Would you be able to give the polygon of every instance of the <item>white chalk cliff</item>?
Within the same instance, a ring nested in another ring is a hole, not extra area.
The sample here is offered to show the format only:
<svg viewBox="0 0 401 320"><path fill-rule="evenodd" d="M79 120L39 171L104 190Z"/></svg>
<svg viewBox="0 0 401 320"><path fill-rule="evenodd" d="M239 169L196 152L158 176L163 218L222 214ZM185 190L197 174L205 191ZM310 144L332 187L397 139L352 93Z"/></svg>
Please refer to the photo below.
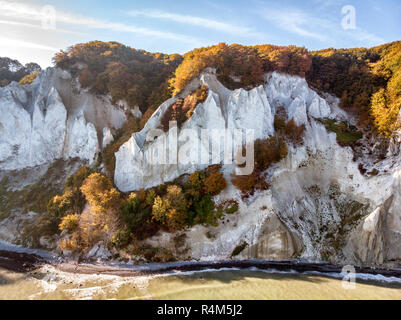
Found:
<svg viewBox="0 0 401 320"><path fill-rule="evenodd" d="M193 115L183 126L178 134L178 143L177 152L178 164L169 164L154 165L152 158L159 150L163 149L175 132L171 132L166 136L160 136L153 142L146 141L146 136L150 130L159 128L161 119L164 113L177 99L173 98L164 103L152 116L142 131L134 134L130 140L122 146L116 154L116 160L115 183L121 191L128 191L155 186L171 180L185 173L190 173L198 169L203 169L206 165L199 165L197 159L185 165L180 157L186 155L182 149L188 146L185 129L193 129L199 132L197 141L192 141L192 153L194 148L198 147L202 153L208 152L212 158L212 152L202 143L200 129L254 129L254 139L266 138L274 134L274 116L278 108L284 107L289 119L293 118L297 124L308 124L308 116L318 118L328 117L332 113L328 103L315 92L309 88L305 80L299 77L286 76L275 72L270 75L266 86L260 86L249 91L242 89L231 91L218 82L212 72L204 72L201 76L190 83L189 89L200 83L208 84L209 94L205 102L198 105ZM208 138L215 143L219 137L212 134Z"/></svg>
<svg viewBox="0 0 401 320"><path fill-rule="evenodd" d="M212 70L207 70L189 84L180 96L169 99L159 107L141 131L133 135L116 153L115 185L125 192L158 185L207 166L194 160L185 164L179 163L186 151L198 150L212 157L207 145L199 138L187 143L184 129L254 129L254 138L264 138L274 135L274 116L283 111L298 124L305 125L304 143L300 146L291 146L287 157L268 170L270 189L256 194L251 199L241 200L241 193L230 184L215 200L236 199L240 203L237 214L227 215L218 227L196 226L177 234L162 232L144 242L150 245L171 250L179 260L191 258L205 260L229 258L235 247L246 242L247 246L237 258L261 258L272 259L301 258L364 265L381 265L398 266L401 259L401 160L398 143L392 142L387 158L375 163L369 159L368 153L357 161L363 161L366 167L378 169L379 174L374 176L362 175L351 148L338 146L335 133L328 132L318 118L332 118L353 121L346 113L338 108L338 100L328 95L320 95L309 87L305 79L274 72L266 76L266 84L248 91L243 89L230 91L218 81ZM40 74L31 85L23 86L13 83L0 90L0 171L23 169L53 162L57 159L78 158L92 164L99 150L113 140L112 130L120 128L126 119L124 107L113 106L109 97L97 97L82 89L67 71L50 68ZM162 133L152 141L146 141L147 134L153 129L160 128L160 119L179 97L184 97L203 83L208 85L209 91L207 99L196 107L194 114L180 129L172 128L165 137ZM176 153L179 164L153 164L149 161L176 133L179 141ZM223 171L228 182L235 166L223 165ZM211 135L213 142L220 137Z"/></svg>
<svg viewBox="0 0 401 320"><path fill-rule="evenodd" d="M281 107L285 110L289 119L294 118L297 124L305 124L304 145L290 148L289 155L270 171L271 189L257 194L251 199L243 201L239 192L231 184L214 200L233 199L239 200L239 212L235 215L226 216L226 220L217 227L196 226L184 232L185 241L177 245L177 235L161 233L145 241L150 245L169 249L181 258L191 258L208 260L228 258L236 246L246 242L248 245L238 258L265 258L270 259L299 258L365 265L391 264L401 260L401 212L400 157L396 154L374 165L381 174L374 176L362 175L358 169L358 163L353 160L353 151L348 147L340 147L337 143L335 133L328 133L323 125L316 119L323 118L333 118L352 121L338 106L338 99L328 96L323 98L310 88L304 78L275 73L268 75L266 84L248 91L241 89L230 91L220 84L210 70L191 82L183 95L187 94L201 83L208 84L209 94L205 102L198 105L193 115L179 130L178 137L184 134L182 129L211 129L232 128L255 129L255 138L263 138L274 134L274 116ZM153 115L143 130L133 135L116 154L115 184L123 191L137 190L157 185L206 166L194 163L186 164L151 165L148 160L166 142L162 136L150 142L144 140L150 129L158 128L163 114L177 99L173 98L164 103ZM228 181L234 167L224 164L223 170ZM179 138L177 154L179 158L180 149L189 147ZM201 145L201 141L194 141L193 150L196 144Z"/></svg>
<svg viewBox="0 0 401 320"><path fill-rule="evenodd" d="M102 146L102 136L103 128L120 128L126 119L124 111L112 105L110 97L96 97L84 90L80 90L78 85L74 82L68 72L53 68L49 68L42 72L32 84L21 86L14 82L4 88L0 88L0 170L16 170L51 163L57 159L63 159L78 158L92 164Z"/></svg>

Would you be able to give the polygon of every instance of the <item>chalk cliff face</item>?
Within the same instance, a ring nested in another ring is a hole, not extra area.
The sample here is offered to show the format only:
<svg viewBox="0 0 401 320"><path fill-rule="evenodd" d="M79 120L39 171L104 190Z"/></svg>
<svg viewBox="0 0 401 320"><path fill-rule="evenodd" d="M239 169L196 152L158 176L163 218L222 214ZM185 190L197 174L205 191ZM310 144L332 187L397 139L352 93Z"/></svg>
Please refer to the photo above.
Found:
<svg viewBox="0 0 401 320"><path fill-rule="evenodd" d="M203 169L206 165L200 165L196 159L187 164L183 164L184 151L188 146L185 129L191 129L198 132L198 138L191 142L194 148L200 148L200 153L208 153L210 157L221 157L213 154L201 139L201 129L254 129L254 139L266 138L274 134L274 115L279 107L284 107L290 119L294 118L297 124L307 124L309 117L328 117L331 111L326 101L315 92L309 88L305 80L298 77L292 77L275 73L270 75L266 86L260 86L249 91L242 89L231 91L222 86L211 72L204 72L200 78L192 81L188 88L195 87L200 84L208 84L209 94L205 102L198 105L193 115L183 126L178 134L178 141L177 152L178 164L167 164L155 165L151 158L160 150L165 149L165 144L173 138L176 133L173 129L165 136L158 137L155 141L150 143L145 140L149 130L160 128L160 121L164 113L176 100L175 98L168 100L156 111L142 131L134 134L130 140L122 146L116 154L116 160L115 183L121 191L128 191L155 186L171 180L185 173L190 173L198 169ZM210 133L209 138L212 144L218 142L219 136Z"/></svg>
<svg viewBox="0 0 401 320"><path fill-rule="evenodd" d="M365 265L387 264L401 260L401 239L400 156L395 154L374 165L380 173L376 176L361 175L352 149L338 146L335 133L328 133L318 118L335 118L341 120L354 121L338 108L338 100L330 96L323 98L310 88L303 78L273 73L268 76L266 85L248 91L241 89L231 91L223 87L216 79L212 72L205 72L188 86L192 88L204 82L209 88L209 95L205 102L198 105L193 115L178 132L179 141L184 129L211 129L232 128L255 129L255 138L264 138L274 134L274 115L284 109L289 119L294 118L296 123L306 125L303 146L292 147L287 157L271 170L269 176L271 188L243 202L239 192L231 184L214 200L235 199L239 201L239 213L231 216L217 227L196 226L180 235L187 240L177 242L178 235L162 233L146 241L150 245L169 249L179 257L209 260L229 258L236 246L246 242L247 246L237 258L265 258L270 259L299 258ZM172 180L185 173L189 173L206 166L194 163L183 165L149 165L148 160L166 141L161 136L150 142L144 140L150 129L158 128L163 112L176 101L174 97L162 105L154 114L142 131L133 135L116 154L115 184L123 191L136 190L153 186ZM232 166L224 165L223 169L226 179L230 181L230 173L234 171ZM179 143L177 152L179 157L181 148L186 148L185 143ZM201 145L201 140L196 140L193 145ZM359 160L369 162L368 156Z"/></svg>
<svg viewBox="0 0 401 320"><path fill-rule="evenodd" d="M338 146L335 133L329 133L319 119L332 118L354 122L351 117L338 108L338 100L328 95L321 96L311 89L303 78L281 74L275 72L266 76L266 84L248 91L243 89L229 90L219 83L212 70L207 70L189 84L180 96L171 98L161 105L149 120L142 131L134 134L116 153L115 185L122 191L126 192L158 185L207 166L193 159L186 163L181 163L185 156L197 149L204 155L219 158L222 154L213 154L199 135L193 140L187 141L186 128L200 133L202 129L254 129L254 139L274 136L274 115L284 113L298 124L305 125L304 142L299 146L291 146L287 157L269 169L268 177L271 188L242 201L240 192L230 185L215 199L217 203L226 199L236 199L239 203L238 213L228 216L216 227L196 226L176 234L162 232L144 242L155 247L169 249L180 259L190 258L208 260L228 258L237 246L246 243L246 247L236 258L259 258L272 259L301 258L364 265L383 265L396 266L401 260L401 156L399 152L399 142L392 140L387 158L378 162L370 161L369 148L365 148L357 163L352 148ZM15 83L0 89L0 170L19 170L53 162L57 159L78 158L93 164L99 150L113 140L113 130L122 126L125 120L124 109L112 105L109 97L97 97L80 88L68 72L50 68L40 74L33 84L21 87ZM191 118L178 129L172 127L165 136L160 132L148 142L147 135L151 130L160 128L160 122L165 112L179 98L187 95L202 84L206 84L209 89L208 98L197 106ZM178 139L177 150L172 154L178 157L178 164L155 164L150 161L176 134ZM358 168L360 162L379 173L375 176L363 175ZM229 183L234 165L223 165L222 170ZM214 143L221 137L210 135L210 141Z"/></svg>
<svg viewBox="0 0 401 320"><path fill-rule="evenodd" d="M0 89L0 170L18 170L29 167L51 163L57 159L80 158L92 165L102 145L98 143L102 137L103 128L119 128L125 120L124 111L112 105L108 97L95 97L87 92L79 89L68 72L53 68L43 71L31 85L21 86L14 82L8 86Z"/></svg>

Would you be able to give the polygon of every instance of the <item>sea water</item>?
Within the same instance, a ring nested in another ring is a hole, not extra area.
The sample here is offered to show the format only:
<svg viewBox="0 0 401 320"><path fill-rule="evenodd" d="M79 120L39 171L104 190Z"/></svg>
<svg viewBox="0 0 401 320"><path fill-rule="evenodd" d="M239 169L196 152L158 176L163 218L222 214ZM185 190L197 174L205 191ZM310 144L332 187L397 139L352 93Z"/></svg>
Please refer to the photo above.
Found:
<svg viewBox="0 0 401 320"><path fill-rule="evenodd" d="M189 272L184 272L147 276L123 277L108 275L87 275L62 272L51 266L46 265L33 273L27 274L22 274L0 269L0 299L202 299L331 299L401 299L401 283L396 281L383 281L383 277L369 276L370 281L357 279L354 289L344 286L340 278L317 273L303 274L292 272L268 272L257 270L243 270L229 269ZM382 280L377 281L374 277Z"/></svg>

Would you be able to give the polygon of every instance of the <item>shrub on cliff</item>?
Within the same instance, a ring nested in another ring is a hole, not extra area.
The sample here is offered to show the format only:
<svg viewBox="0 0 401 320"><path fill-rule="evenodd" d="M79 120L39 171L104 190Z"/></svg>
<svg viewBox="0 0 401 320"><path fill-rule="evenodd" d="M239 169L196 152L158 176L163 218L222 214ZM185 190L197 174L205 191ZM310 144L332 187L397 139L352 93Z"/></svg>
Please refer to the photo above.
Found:
<svg viewBox="0 0 401 320"><path fill-rule="evenodd" d="M288 153L288 149L283 138L274 136L264 139L257 139L254 144L255 152L255 170L261 172L265 170L275 163L286 157Z"/></svg>
<svg viewBox="0 0 401 320"><path fill-rule="evenodd" d="M254 143L254 171L248 175L239 175L231 174L231 183L246 196L252 195L257 190L268 190L269 185L265 178L264 173L271 165L280 161L286 157L288 153L288 148L282 136L278 135L276 136L272 136L266 139L257 139ZM243 152L242 150L238 152Z"/></svg>
<svg viewBox="0 0 401 320"><path fill-rule="evenodd" d="M39 74L39 72L34 72L36 73L32 73L23 77L19 82L20 85L24 85L31 84L36 78Z"/></svg>
<svg viewBox="0 0 401 320"><path fill-rule="evenodd" d="M255 174L253 173L249 175L234 175L234 173L231 177L231 183L239 190L244 194L249 192L255 187L257 178Z"/></svg>
<svg viewBox="0 0 401 320"><path fill-rule="evenodd" d="M71 214L73 215L68 215L62 218L61 222L59 226L59 229L62 231L66 230L67 232L71 233L71 232L76 230L79 226L79 215L77 214Z"/></svg>
<svg viewBox="0 0 401 320"><path fill-rule="evenodd" d="M225 179L222 174L222 173L218 172L214 172L209 175L206 179L204 183L205 185L205 192L210 195L212 196L217 195L222 191L225 189L227 184Z"/></svg>
<svg viewBox="0 0 401 320"><path fill-rule="evenodd" d="M202 85L184 99L179 99L166 111L161 120L161 124L164 131L167 132L169 128L169 121L176 121L179 129L182 125L186 120L190 119L194 112L197 105L205 101L207 97L208 92L208 88L206 85Z"/></svg>
<svg viewBox="0 0 401 320"><path fill-rule="evenodd" d="M290 142L295 145L299 145L302 143L305 129L305 125L300 125L298 126L293 118L291 119L286 123L284 119L285 118L279 117L281 116L276 115L274 121L275 134L283 138L287 141Z"/></svg>
<svg viewBox="0 0 401 320"><path fill-rule="evenodd" d="M167 187L167 194L163 197L158 196L155 198L152 210L152 213L155 220L163 224L169 231L173 232L181 229L186 226L187 218L187 202L184 194L179 186L175 185L171 185Z"/></svg>

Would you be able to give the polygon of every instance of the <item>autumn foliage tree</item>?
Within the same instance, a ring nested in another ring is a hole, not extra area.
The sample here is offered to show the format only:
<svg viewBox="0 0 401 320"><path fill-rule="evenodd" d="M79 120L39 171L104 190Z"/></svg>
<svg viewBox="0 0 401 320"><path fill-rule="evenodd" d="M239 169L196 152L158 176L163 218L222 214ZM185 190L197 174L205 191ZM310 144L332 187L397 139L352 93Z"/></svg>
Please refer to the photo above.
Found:
<svg viewBox="0 0 401 320"><path fill-rule="evenodd" d="M187 219L187 202L184 194L182 190L183 189L176 185L170 185L167 189L167 194L163 197L158 196L155 198L152 210L152 213L155 220L161 222L169 231L173 232L182 229L186 225Z"/></svg>
<svg viewBox="0 0 401 320"><path fill-rule="evenodd" d="M56 66L71 71L73 74L78 76L82 87L89 88L95 93L105 94L109 93L115 102L121 99L125 99L131 107L139 106L143 113L149 108L161 104L170 93L167 82L176 68L182 60L181 56L177 54L170 55L158 53L150 53L143 50L137 50L116 42L109 42L93 41L83 44L79 44L69 47L66 51L62 51L55 55L53 61Z"/></svg>
<svg viewBox="0 0 401 320"><path fill-rule="evenodd" d="M212 173L206 178L204 182L205 188L205 192L210 195L213 196L218 194L225 189L227 184L226 181L221 172L217 171Z"/></svg>
<svg viewBox="0 0 401 320"><path fill-rule="evenodd" d="M376 69L383 70L388 76L386 86L379 89L372 95L370 107L375 126L379 133L391 136L401 127L399 121L398 117L401 105L401 42L396 42L394 43L385 45L375 48L380 56L382 57L375 67Z"/></svg>
<svg viewBox="0 0 401 320"><path fill-rule="evenodd" d="M285 158L288 153L288 148L283 137L279 135L275 136L272 136L266 139L258 139L254 141L254 169L252 173L248 175L239 175L231 174L231 183L245 195L251 195L257 190L265 190L269 188L269 185L265 178L264 173L269 167ZM243 152L242 150L237 152Z"/></svg>
<svg viewBox="0 0 401 320"><path fill-rule="evenodd" d="M80 189L89 205L88 210L84 210L79 217L73 215L65 217L60 224L60 229L74 229L71 238L63 240L60 245L62 249L73 250L84 250L101 240L108 244L112 239L114 234L118 233L124 227L120 217L121 199L121 194L113 187L110 179L102 174L96 172L88 176L84 181Z"/></svg>
<svg viewBox="0 0 401 320"><path fill-rule="evenodd" d="M30 84L36 79L39 74L39 72L36 72L29 74L23 77L19 82L20 85L25 85Z"/></svg>
<svg viewBox="0 0 401 320"><path fill-rule="evenodd" d="M169 123L172 121L176 121L179 129L186 120L190 119L194 112L197 105L205 101L207 97L208 91L207 85L202 85L193 92L183 99L179 99L171 106L167 109L161 120L161 125L164 131L167 132L169 128Z"/></svg>
<svg viewBox="0 0 401 320"><path fill-rule="evenodd" d="M373 127L379 134L392 135L399 126L397 115L400 108L401 82L400 72L401 68L401 43L399 41L371 48L341 49L328 49L312 52L312 66L310 72L306 74L308 82L316 88L333 94L341 99L341 107L350 112L359 116L359 124L368 129Z"/></svg>
<svg viewBox="0 0 401 320"><path fill-rule="evenodd" d="M270 45L250 46L246 46L235 44L229 46L223 42L217 45L193 50L185 54L184 59L175 72L175 76L171 81L175 94L183 89L189 81L196 77L199 73L207 67L211 67L215 68L219 79L226 87L233 89L241 87L250 88L264 83L264 77L265 73L274 70L291 74L304 76L308 72L312 62L310 55L305 48L292 46L287 47Z"/></svg>

